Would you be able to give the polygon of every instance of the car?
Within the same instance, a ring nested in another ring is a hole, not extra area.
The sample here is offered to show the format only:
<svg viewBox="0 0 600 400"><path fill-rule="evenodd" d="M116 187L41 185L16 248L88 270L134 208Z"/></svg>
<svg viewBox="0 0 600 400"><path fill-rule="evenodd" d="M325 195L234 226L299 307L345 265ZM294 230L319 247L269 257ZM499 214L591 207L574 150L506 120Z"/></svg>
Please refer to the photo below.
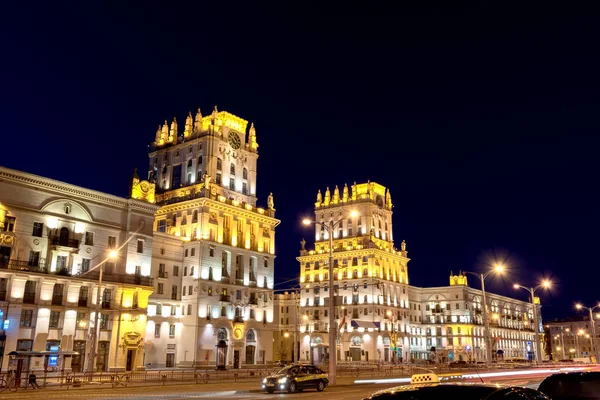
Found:
<svg viewBox="0 0 600 400"><path fill-rule="evenodd" d="M575 399L596 400L600 399L600 372L583 371L581 372L575 372L559 373L548 376L542 381L538 388L539 391L544 393L549 396L554 400L570 400Z"/></svg>
<svg viewBox="0 0 600 400"><path fill-rule="evenodd" d="M536 390L522 387L510 386L504 386L496 384L441 383L436 374L418 374L411 376L411 384L378 391L363 399L364 400L452 400L456 399L465 400L552 400L547 395Z"/></svg>
<svg viewBox="0 0 600 400"><path fill-rule="evenodd" d="M290 393L294 393L309 388L315 389L318 391L323 391L329 382L327 373L312 365L306 365L294 364L285 367L273 375L265 377L262 382L262 389L270 393L277 391L286 391Z"/></svg>

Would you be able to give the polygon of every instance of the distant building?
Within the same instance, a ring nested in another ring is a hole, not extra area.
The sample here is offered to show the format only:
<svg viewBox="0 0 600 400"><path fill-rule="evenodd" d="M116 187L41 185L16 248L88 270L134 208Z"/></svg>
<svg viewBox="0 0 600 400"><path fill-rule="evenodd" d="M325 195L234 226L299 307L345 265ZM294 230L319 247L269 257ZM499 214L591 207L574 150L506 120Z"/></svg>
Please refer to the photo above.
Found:
<svg viewBox="0 0 600 400"><path fill-rule="evenodd" d="M412 359L425 359L445 362L458 360L473 361L485 361L486 357L482 309L483 305L481 290L469 288L466 273L450 274L450 286L440 287L409 287L410 314L411 354ZM534 360L535 342L535 328L533 310L531 303L499 295L486 291L486 296L492 347L492 356L494 360L513 359ZM540 314L540 341L543 336Z"/></svg>
<svg viewBox="0 0 600 400"><path fill-rule="evenodd" d="M315 230L315 246L313 250L305 250L304 244L297 259L300 264L300 281L302 286L300 306L303 319L300 329L301 335L301 360L325 364L330 353L328 305L330 300L328 256L329 252L329 234L333 235L333 263L335 284L333 290L336 297L336 321L340 328L339 342L336 346L337 359L341 361L398 361L410 358L408 277L407 266L409 261L404 241L399 250L394 247L392 228L392 205L390 192L383 186L373 182L344 186L341 193L336 185L332 195L328 187L323 197L319 190L314 212ZM337 224L333 232L329 232L322 224L329 226L331 221ZM350 215L354 212L359 214L354 218Z"/></svg>
<svg viewBox="0 0 600 400"><path fill-rule="evenodd" d="M273 352L274 361L298 361L299 328L302 321L299 312L299 306L300 298L297 293L293 291L275 294L273 306L274 313ZM294 342L296 342L296 346L294 349Z"/></svg>
<svg viewBox="0 0 600 400"><path fill-rule="evenodd" d="M8 366L8 353L15 350L26 351L43 351L47 350L78 351L80 355L65 359L64 364L56 367L76 372L87 371L98 287L99 263L106 258L111 250L119 251L116 261L104 264L104 274L100 297L99 330L95 371L132 370L143 365L147 303L154 286L151 278L152 230L154 213L159 208L149 203L146 194L138 199L127 199L27 173L0 167L0 326L6 337L6 342L0 344L4 351L3 370ZM48 357L32 358L31 368L37 370L46 367L49 361ZM154 186L145 181L146 192L151 195ZM118 249L130 240L122 249Z"/></svg>
<svg viewBox="0 0 600 400"><path fill-rule="evenodd" d="M186 367L215 364L218 368L238 368L245 365L270 363L273 359L273 300L275 241L275 227L280 223L275 217L273 195L268 196L266 208L257 207L256 193L258 148L255 128L245 120L215 107L213 113L203 117L199 109L195 116L188 115L181 136L176 121L159 127L149 153L149 180L157 184L156 201L161 207L156 214L154 226L155 234L152 270L155 286L148 310L149 322L147 327L146 364L152 367Z"/></svg>
<svg viewBox="0 0 600 400"><path fill-rule="evenodd" d="M588 315L578 315L562 319L555 319L544 323L549 336L547 341L550 345L550 353L555 361L556 360L591 357L594 356L593 343L593 332L591 323ZM600 322L596 320L595 325L597 338L600 337Z"/></svg>

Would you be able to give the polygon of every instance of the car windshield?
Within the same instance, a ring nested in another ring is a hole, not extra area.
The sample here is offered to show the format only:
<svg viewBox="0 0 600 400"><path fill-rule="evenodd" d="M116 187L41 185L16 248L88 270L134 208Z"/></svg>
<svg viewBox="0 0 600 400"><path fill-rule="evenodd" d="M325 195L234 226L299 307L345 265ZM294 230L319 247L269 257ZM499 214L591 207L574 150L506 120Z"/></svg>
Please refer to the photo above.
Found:
<svg viewBox="0 0 600 400"><path fill-rule="evenodd" d="M293 365L289 365L285 367L278 371L277 374L286 374L290 371L288 370L293 367Z"/></svg>

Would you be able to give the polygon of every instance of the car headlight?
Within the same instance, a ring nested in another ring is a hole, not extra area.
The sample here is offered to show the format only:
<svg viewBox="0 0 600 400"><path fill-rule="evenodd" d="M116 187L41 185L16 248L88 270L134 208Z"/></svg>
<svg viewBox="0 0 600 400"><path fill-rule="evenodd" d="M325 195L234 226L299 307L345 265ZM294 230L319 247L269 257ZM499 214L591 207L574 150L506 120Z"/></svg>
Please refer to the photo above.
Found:
<svg viewBox="0 0 600 400"><path fill-rule="evenodd" d="M282 377L284 378L279 379L278 383L283 384L287 382L287 377Z"/></svg>
<svg viewBox="0 0 600 400"><path fill-rule="evenodd" d="M267 378L264 378L263 380L263 384L266 384L267 382Z"/></svg>

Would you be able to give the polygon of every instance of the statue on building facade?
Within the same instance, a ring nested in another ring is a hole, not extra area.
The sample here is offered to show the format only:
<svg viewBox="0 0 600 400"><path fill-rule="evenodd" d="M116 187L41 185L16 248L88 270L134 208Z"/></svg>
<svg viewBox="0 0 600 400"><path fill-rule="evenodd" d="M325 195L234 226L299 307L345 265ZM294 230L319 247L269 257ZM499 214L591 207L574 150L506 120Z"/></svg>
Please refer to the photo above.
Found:
<svg viewBox="0 0 600 400"><path fill-rule="evenodd" d="M271 192L268 197L267 205L270 210L274 210L274 200L272 192Z"/></svg>

